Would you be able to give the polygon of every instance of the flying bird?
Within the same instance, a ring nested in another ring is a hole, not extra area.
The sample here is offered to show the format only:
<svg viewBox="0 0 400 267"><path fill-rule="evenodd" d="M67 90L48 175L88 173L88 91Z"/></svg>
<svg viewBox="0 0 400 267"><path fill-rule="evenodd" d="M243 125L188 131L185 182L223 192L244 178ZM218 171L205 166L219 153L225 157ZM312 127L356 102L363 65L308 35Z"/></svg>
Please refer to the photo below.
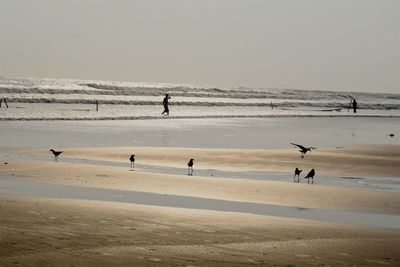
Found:
<svg viewBox="0 0 400 267"><path fill-rule="evenodd" d="M311 154L311 150L313 149L317 149L314 147L305 147L302 145L297 144L293 143L289 143L299 148L299 150L301 153L301 158L304 158L305 155L309 150Z"/></svg>
<svg viewBox="0 0 400 267"><path fill-rule="evenodd" d="M309 182L310 177L312 180L312 184L313 182L313 178L315 175L315 170L313 169L303 178L307 179L308 184Z"/></svg>
<svg viewBox="0 0 400 267"><path fill-rule="evenodd" d="M299 175L301 174L302 170L299 170L296 166L295 173L293 179L294 182L296 182L295 178L297 175L298 179L297 177L297 182L299 182Z"/></svg>
<svg viewBox="0 0 400 267"><path fill-rule="evenodd" d="M393 137L396 135L392 133L387 136Z"/></svg>
<svg viewBox="0 0 400 267"><path fill-rule="evenodd" d="M58 158L61 153L63 153L63 151L56 151L53 149L48 150L51 151L53 153L54 157L54 161L58 161Z"/></svg>
<svg viewBox="0 0 400 267"><path fill-rule="evenodd" d="M192 177L193 173L193 169L194 161L193 163L194 159L190 159L188 163L188 175L191 175Z"/></svg>
<svg viewBox="0 0 400 267"><path fill-rule="evenodd" d="M131 164L131 167L134 168L135 156L136 155L132 154L129 159Z"/></svg>

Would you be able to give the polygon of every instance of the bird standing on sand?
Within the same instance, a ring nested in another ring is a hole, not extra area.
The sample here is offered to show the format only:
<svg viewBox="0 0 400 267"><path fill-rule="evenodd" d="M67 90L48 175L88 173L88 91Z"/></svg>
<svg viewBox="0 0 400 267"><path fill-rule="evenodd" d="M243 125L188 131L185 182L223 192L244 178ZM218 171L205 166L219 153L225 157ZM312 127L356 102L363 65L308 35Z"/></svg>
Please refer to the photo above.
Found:
<svg viewBox="0 0 400 267"><path fill-rule="evenodd" d="M58 161L58 156L62 153L64 152L62 151L56 151L53 149L48 150L51 151L53 153L54 157L54 161Z"/></svg>
<svg viewBox="0 0 400 267"><path fill-rule="evenodd" d="M307 179L308 184L309 182L309 178L311 178L312 179L312 183L313 183L313 178L315 175L315 170L313 169L303 178Z"/></svg>
<svg viewBox="0 0 400 267"><path fill-rule="evenodd" d="M295 177L297 176L298 177L297 182L298 184L299 182L299 175L301 174L302 170L299 170L296 166L295 173L293 179L294 182L296 182Z"/></svg>
<svg viewBox="0 0 400 267"><path fill-rule="evenodd" d="M305 147L301 145L293 143L289 143L299 148L299 150L301 153L301 158L304 158L305 155L309 150L311 154L311 149L317 149L314 147Z"/></svg>
<svg viewBox="0 0 400 267"><path fill-rule="evenodd" d="M193 169L194 161L193 163L194 159L190 159L188 163L188 175L191 175L192 177L193 173Z"/></svg>
<svg viewBox="0 0 400 267"><path fill-rule="evenodd" d="M132 154L129 159L131 164L131 168L134 168L135 156L136 155Z"/></svg>

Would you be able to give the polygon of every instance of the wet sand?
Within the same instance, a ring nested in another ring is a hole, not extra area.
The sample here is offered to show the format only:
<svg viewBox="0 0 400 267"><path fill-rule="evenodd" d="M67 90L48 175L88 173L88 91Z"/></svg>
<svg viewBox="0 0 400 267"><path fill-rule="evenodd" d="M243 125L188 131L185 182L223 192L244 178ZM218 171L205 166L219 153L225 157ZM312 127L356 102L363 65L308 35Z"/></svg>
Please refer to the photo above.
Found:
<svg viewBox="0 0 400 267"><path fill-rule="evenodd" d="M61 162L25 161L8 160L8 164L0 168L0 176L4 178L21 180L46 182L62 184L105 188L165 194L190 196L238 201L284 205L297 207L334 209L371 212L389 214L400 214L400 194L340 187L318 185L316 176L316 184L310 185L305 183L303 178L300 184L291 182L292 177L288 177L288 182L270 181L262 181L243 179L236 179L192 176L182 175L171 175L138 171L129 168L101 166L83 164L65 163Z"/></svg>
<svg viewBox="0 0 400 267"><path fill-rule="evenodd" d="M69 265L89 266L130 265L194 266L277 265L383 265L399 265L400 231L379 227L364 227L348 224L338 224L291 218L260 216L244 212L227 212L98 201L19 196L7 194L7 188L2 188L0 195L0 265L6 266L15 264L40 266ZM374 175L399 177L400 150L398 146L369 146L338 149L318 149L301 160L295 149L289 150L268 150L152 148L65 148L59 162L38 160L26 160L4 157L4 153L20 153L43 156L49 156L47 149L1 149L0 179L23 182L44 182L53 184L103 188L254 203L260 203L302 208L395 215L400 215L400 194L356 188L328 186L317 184L293 183L291 175L286 182L221 178L196 176L196 168L212 168L226 170L291 170L296 165L305 170L312 166L317 170L317 182L319 173L332 172L345 176ZM195 167L195 176L143 172L139 169L131 169L127 160L131 153L137 154L137 162L166 166L185 166L190 155L196 154ZM123 162L127 162L126 167L118 167L68 162L62 162L67 157Z"/></svg>
<svg viewBox="0 0 400 267"><path fill-rule="evenodd" d="M108 266L112 265L159 266L223 266L266 265L293 266L328 265L335 266L347 264L369 266L400 264L398 249L400 242L400 232L320 223L309 221L250 215L238 213L226 213L165 208L137 205L100 202L45 199L8 198L0 197L0 231L1 235L0 264L4 266L18 265L43 266Z"/></svg>

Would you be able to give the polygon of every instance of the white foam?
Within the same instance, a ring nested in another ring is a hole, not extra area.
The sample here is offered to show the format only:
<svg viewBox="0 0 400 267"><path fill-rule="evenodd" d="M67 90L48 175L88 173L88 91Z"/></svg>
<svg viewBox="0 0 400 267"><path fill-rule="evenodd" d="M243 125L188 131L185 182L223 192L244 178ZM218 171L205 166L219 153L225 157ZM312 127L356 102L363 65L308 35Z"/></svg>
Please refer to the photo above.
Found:
<svg viewBox="0 0 400 267"><path fill-rule="evenodd" d="M170 101L171 113L175 116L188 118L221 117L261 117L298 116L349 116L354 115L349 109L350 102L353 97L357 98L359 105L359 112L356 116L375 116L400 117L400 94L354 93L349 93L326 91L314 91L290 89L277 89L269 88L263 89L241 88L219 88L208 86L197 86L181 84L149 83L117 82L73 80L33 79L22 79L18 78L10 79L0 78L0 98L7 98L10 108L9 110L1 109L0 120L43 120L50 119L71 120L142 119L157 118L163 109L161 103L164 95L168 93L173 97ZM101 113L89 113L93 108L97 100L101 106ZM62 108L57 108L61 104Z"/></svg>

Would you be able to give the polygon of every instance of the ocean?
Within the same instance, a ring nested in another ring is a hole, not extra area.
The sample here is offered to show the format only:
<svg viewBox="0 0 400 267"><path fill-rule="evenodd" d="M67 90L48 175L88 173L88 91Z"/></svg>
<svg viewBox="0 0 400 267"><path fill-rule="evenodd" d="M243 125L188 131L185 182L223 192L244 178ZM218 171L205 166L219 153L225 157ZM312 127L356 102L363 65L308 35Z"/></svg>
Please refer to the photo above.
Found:
<svg viewBox="0 0 400 267"><path fill-rule="evenodd" d="M2 79L0 81L0 98L6 98L9 107L5 108L4 101L0 111L0 147L14 147L25 148L29 147L62 149L64 147L178 147L201 148L278 149L293 149L293 153L298 153L291 142L319 148L339 148L360 145L372 145L377 144L400 145L400 94L368 93L352 93L283 89L263 89L199 87L187 85L71 80L33 79ZM373 178L360 184L358 180L349 182L358 186L367 186L381 190L398 191L398 182L382 178L378 184ZM166 93L171 94L170 107L170 116L162 116L162 100ZM353 113L349 106L350 102L355 97L360 105L357 113ZM247 177L253 179L259 179L251 174L236 174L228 173L227 177ZM268 175L277 180L287 179L289 173ZM0 154L0 158L10 158L30 159L20 155ZM337 178L327 177L326 181L338 185ZM162 167L160 172L168 172L168 168ZM339 179L339 184L347 183L347 180ZM210 173L205 170L204 175L209 177ZM96 111L96 100L100 110Z"/></svg>
<svg viewBox="0 0 400 267"><path fill-rule="evenodd" d="M346 117L350 116L365 117L400 117L400 94L348 92L263 88L256 89L240 87L236 88L188 85L184 84L149 83L54 79L0 78L0 98L6 98L9 108L6 108L4 102L0 111L0 120L111 120L144 120L166 118L160 115L163 110L162 99L166 93L170 93L170 118L262 118L285 117ZM357 98L359 112L355 114L349 109L352 98ZM96 102L100 105L97 112Z"/></svg>

